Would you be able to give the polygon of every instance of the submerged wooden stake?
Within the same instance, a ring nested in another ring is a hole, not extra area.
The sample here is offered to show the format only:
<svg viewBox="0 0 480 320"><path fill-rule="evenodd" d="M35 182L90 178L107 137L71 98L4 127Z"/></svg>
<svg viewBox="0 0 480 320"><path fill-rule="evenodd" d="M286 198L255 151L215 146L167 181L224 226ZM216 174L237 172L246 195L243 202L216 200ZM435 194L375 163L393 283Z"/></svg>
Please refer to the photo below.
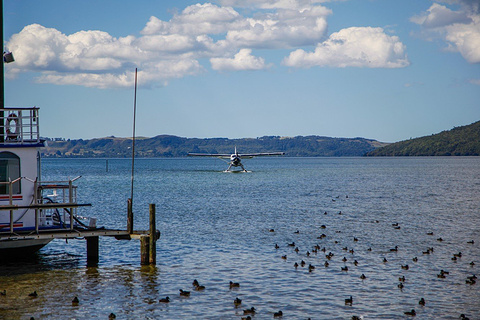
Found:
<svg viewBox="0 0 480 320"><path fill-rule="evenodd" d="M150 241L150 237L148 236L142 236L140 237L141 255L141 265L148 265L150 262L149 251Z"/></svg>
<svg viewBox="0 0 480 320"><path fill-rule="evenodd" d="M94 266L98 265L99 259L99 238L98 236L94 236L92 237L86 237L87 251L87 266Z"/></svg>
<svg viewBox="0 0 480 320"><path fill-rule="evenodd" d="M156 213L156 209L155 204L150 204L149 207L150 218L149 245L149 262L151 265L155 265L156 263L156 216L155 218Z"/></svg>

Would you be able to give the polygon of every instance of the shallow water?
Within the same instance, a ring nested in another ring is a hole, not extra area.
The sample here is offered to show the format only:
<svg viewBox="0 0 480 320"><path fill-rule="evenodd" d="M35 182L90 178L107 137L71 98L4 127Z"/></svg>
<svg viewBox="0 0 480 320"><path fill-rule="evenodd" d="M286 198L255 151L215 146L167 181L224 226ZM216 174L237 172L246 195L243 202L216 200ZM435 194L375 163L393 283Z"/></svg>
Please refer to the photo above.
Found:
<svg viewBox="0 0 480 320"><path fill-rule="evenodd" d="M283 319L350 319L354 315L369 319L405 319L404 312L415 308L418 319L457 319L462 312L472 319L480 319L480 292L477 285L466 284L467 277L480 272L480 157L453 158L269 158L253 159L245 163L249 173L225 174L226 163L210 159L136 159L134 203L135 229L148 229L148 203L156 203L157 225L162 234L157 246L157 267L140 267L139 241L118 241L108 238L100 238L100 262L97 268L86 268L85 240L53 241L32 260L0 265L0 291L6 290L6 296L0 296L0 319L107 319L112 312L120 319L241 319L244 310L253 306L258 310L253 319L272 319L275 311L283 310ZM130 194L130 161L122 159L108 159L108 173L105 159L44 159L43 164L43 180L54 180L83 175L78 181L79 202L93 203L91 208L82 208L82 215L98 217L97 224L112 228L126 228L126 202ZM324 251L311 252L316 244L334 254L326 269ZM196 292L191 285L194 278L207 288ZM189 298L180 297L179 289L192 291ZM443 279L436 277L441 269L451 272ZM243 300L242 305L236 309L232 301L237 297ZM403 290L397 287L401 275L406 277ZM229 281L240 282L240 288L229 289ZM172 301L163 305L158 300L167 295ZM450 259L459 251L463 255L455 262ZM81 302L73 307L71 301L76 295ZM344 300L351 296L354 304L346 306ZM34 289L39 294L37 298L27 297ZM298 253L288 245L292 241L299 249ZM295 268L294 263L306 262L306 266ZM417 303L423 297L427 304L423 307ZM431 254L422 254L430 247L435 248ZM312 272L307 271L309 263L316 267ZM397 245L398 252L389 251ZM409 270L401 269L408 263Z"/></svg>

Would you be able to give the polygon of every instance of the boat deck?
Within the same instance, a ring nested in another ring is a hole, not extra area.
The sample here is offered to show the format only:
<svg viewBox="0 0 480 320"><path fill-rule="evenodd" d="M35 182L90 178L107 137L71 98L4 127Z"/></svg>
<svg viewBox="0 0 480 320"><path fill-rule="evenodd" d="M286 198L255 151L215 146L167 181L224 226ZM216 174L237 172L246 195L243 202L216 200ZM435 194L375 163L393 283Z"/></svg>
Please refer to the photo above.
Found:
<svg viewBox="0 0 480 320"><path fill-rule="evenodd" d="M112 229L98 228L93 229L76 229L72 230L68 229L44 230L37 233L33 231L28 232L8 233L0 233L0 241L29 240L62 239L72 239L105 236L114 237L118 240L125 240L138 239L142 236L147 236L150 231L134 231L132 234L125 230Z"/></svg>

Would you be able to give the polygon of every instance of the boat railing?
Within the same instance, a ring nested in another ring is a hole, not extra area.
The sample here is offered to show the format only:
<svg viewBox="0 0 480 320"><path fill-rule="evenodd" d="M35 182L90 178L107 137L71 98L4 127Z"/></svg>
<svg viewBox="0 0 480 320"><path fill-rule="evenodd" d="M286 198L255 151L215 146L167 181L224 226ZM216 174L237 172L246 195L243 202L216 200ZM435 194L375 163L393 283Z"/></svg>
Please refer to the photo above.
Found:
<svg viewBox="0 0 480 320"><path fill-rule="evenodd" d="M25 177L21 177L12 181L4 182L0 182L0 186L6 184L9 190L8 201L9 205L0 205L0 210L10 211L9 228L10 233L14 233L14 228L15 222L13 212L21 209L32 210L30 214L35 214L35 230L38 234L40 226L49 226L50 230L55 228L54 224L50 223L55 216L61 223L57 225L59 229L66 229L74 230L77 218L77 208L80 206L89 206L77 204L77 186L72 183L81 177L81 176L66 181L36 181ZM34 193L32 202L27 205L15 205L14 184L19 183L22 179L30 182L34 184Z"/></svg>
<svg viewBox="0 0 480 320"><path fill-rule="evenodd" d="M27 108L0 108L0 144L25 144L40 143L39 122L39 108L35 107L31 107Z"/></svg>

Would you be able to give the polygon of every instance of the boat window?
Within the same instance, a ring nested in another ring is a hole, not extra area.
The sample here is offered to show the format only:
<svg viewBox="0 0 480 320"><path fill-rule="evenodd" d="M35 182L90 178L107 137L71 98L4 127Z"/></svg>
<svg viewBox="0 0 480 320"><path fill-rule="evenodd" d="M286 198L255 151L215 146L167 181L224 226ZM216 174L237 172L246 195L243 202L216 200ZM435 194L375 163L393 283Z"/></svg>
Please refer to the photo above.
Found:
<svg viewBox="0 0 480 320"><path fill-rule="evenodd" d="M10 152L0 152L0 183L1 181L0 188L0 194L9 194L10 190L9 185L3 182L7 182L12 181L20 177L20 160L18 156ZM19 181L13 185L12 194L20 194L21 190L20 181Z"/></svg>

